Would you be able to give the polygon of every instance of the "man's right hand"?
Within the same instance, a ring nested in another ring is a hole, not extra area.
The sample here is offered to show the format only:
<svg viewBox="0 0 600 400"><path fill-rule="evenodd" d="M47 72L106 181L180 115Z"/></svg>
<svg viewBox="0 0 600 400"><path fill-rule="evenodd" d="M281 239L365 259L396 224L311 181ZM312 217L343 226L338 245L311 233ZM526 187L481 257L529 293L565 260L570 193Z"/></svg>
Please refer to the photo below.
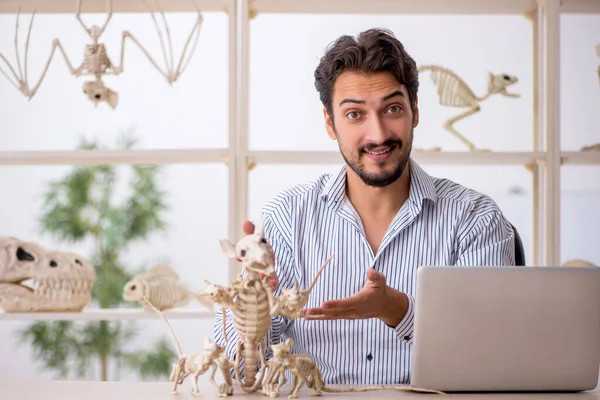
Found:
<svg viewBox="0 0 600 400"><path fill-rule="evenodd" d="M255 229L255 225L250 221L245 221L242 225L243 230L246 235L248 235L253 234ZM276 274L274 272L269 276L268 283L269 285L273 291L275 291L277 287L278 283L278 279ZM259 274L260 279L264 279L264 274Z"/></svg>

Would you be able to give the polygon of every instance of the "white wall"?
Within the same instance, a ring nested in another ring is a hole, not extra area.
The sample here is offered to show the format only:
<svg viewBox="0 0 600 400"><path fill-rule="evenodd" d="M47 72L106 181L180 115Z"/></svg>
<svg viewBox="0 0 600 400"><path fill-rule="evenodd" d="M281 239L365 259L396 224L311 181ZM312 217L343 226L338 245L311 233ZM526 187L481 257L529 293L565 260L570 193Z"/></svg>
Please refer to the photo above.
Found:
<svg viewBox="0 0 600 400"><path fill-rule="evenodd" d="M391 28L419 64L438 63L455 70L478 95L486 90L488 72L515 74L520 80L511 91L522 94L520 100L494 96L482 103L482 111L455 126L479 146L501 151L532 151L532 34L530 21L521 16L348 16L260 15L251 22L251 149L273 150L338 150L324 132L321 108L313 81L313 71L326 45L341 34L354 34L373 26ZM103 104L96 109L82 94L82 79L71 78L62 58L56 56L37 95L29 102L0 76L0 150L70 150L76 145L79 135L102 138L107 145L113 145L118 133L133 128L142 139L141 148L227 147L227 103L228 99L227 20L224 13L207 13L197 50L185 74L170 88L136 48L128 42L123 76L104 79L107 85L120 93L120 104L114 112ZM217 240L227 235L227 171L225 165L167 165L160 182L168 194L168 231L132 247L123 258L134 268L166 259L192 287L201 287L204 279L223 283L227 277L227 262L220 252ZM600 83L595 71L600 63L594 48L600 40L600 16L568 16L562 17L562 107L561 122L563 149L571 151L600 140ZM4 188L0 206L0 235L13 235L63 249L65 245L39 233L38 224L45 184L66 174L68 166L33 167L0 167L0 187ZM600 193L599 167L565 167L562 177L562 258L585 258L600 264L596 233L600 218L597 205ZM523 167L489 167L425 166L432 175L448 177L491 195L521 232L529 258L531 238L531 174ZM53 37L59 37L73 64L80 63L84 45L89 41L72 15L36 15L30 47L29 76L36 81L49 52ZM338 166L260 165L250 174L250 216L271 196L290 185L314 179L320 174L337 170ZM416 131L415 147L441 146L448 151L464 150L459 142L441 129L443 122L458 111L439 106L430 76L422 76L419 100L422 121ZM28 378L49 379L51 375L39 373L29 349L15 346L15 331L23 323L1 321L0 332L0 379ZM115 15L103 39L113 60L118 63L121 30L127 29L137 36L163 66L157 37L149 15ZM203 337L210 334L212 321L173 321L186 352L202 346ZM180 53L195 16L191 14L169 14L176 58ZM0 51L14 63L14 15L0 15ZM137 323L143 330L135 344L142 347L168 332L159 320ZM23 46L29 15L21 16L21 46ZM102 24L102 16L84 15L85 20ZM87 252L88 246L73 246L72 250ZM119 196L127 194L127 184L124 180ZM136 375L125 375L121 379L137 379Z"/></svg>

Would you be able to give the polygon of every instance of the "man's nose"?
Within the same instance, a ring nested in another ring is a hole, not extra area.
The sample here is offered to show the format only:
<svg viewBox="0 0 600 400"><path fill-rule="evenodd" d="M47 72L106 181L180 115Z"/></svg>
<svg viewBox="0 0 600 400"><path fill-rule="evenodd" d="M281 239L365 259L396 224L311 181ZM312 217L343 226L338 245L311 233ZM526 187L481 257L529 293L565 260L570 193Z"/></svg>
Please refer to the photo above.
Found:
<svg viewBox="0 0 600 400"><path fill-rule="evenodd" d="M390 134L383 121L380 116L373 116L369 119L369 123L366 135L366 141L373 143L382 143L389 139Z"/></svg>

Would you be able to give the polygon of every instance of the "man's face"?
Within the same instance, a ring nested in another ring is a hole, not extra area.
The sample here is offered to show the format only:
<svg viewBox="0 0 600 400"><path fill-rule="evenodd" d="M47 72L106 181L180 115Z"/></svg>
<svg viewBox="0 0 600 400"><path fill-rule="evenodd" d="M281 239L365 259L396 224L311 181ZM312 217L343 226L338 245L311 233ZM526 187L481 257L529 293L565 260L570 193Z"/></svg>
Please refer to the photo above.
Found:
<svg viewBox="0 0 600 400"><path fill-rule="evenodd" d="M385 72L366 75L352 72L344 72L337 79L334 86L332 102L333 122L324 109L328 135L337 141L343 157L348 165L366 184L376 187L385 187L398 179L407 165L411 151L414 127L418 125L418 109L415 102L415 110L411 109L407 89L399 83L392 74Z"/></svg>

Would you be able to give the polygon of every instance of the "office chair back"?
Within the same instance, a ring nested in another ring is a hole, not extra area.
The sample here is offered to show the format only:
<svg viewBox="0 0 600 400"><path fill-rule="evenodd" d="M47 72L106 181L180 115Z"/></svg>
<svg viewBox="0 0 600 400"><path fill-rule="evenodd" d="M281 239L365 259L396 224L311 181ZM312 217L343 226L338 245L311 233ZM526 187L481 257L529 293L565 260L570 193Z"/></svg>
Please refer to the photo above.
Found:
<svg viewBox="0 0 600 400"><path fill-rule="evenodd" d="M516 228L511 224L512 227L514 232L515 238L515 265L518 266L525 266L526 264L524 249L523 245L522 240Z"/></svg>

